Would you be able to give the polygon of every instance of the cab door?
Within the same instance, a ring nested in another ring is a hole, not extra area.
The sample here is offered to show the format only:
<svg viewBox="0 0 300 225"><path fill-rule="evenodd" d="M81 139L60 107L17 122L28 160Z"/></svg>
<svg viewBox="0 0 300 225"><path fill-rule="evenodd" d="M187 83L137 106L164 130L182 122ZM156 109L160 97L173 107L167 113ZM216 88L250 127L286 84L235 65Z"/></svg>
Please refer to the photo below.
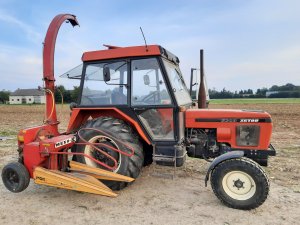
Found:
<svg viewBox="0 0 300 225"><path fill-rule="evenodd" d="M132 108L146 131L154 142L163 141L175 141L174 130L174 105L166 84L164 77L157 58L147 58L145 59L141 59L131 60L131 95L130 99Z"/></svg>

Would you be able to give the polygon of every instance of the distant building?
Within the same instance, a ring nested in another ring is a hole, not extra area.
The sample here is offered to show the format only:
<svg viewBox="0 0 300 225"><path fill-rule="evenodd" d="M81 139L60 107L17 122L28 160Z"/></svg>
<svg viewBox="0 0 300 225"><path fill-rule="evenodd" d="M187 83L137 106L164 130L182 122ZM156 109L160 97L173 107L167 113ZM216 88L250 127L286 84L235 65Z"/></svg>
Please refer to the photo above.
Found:
<svg viewBox="0 0 300 225"><path fill-rule="evenodd" d="M266 97L269 97L270 95L279 93L279 91L267 91L266 93Z"/></svg>
<svg viewBox="0 0 300 225"><path fill-rule="evenodd" d="M10 94L9 99L9 104L31 104L35 103L36 104L45 104L46 100L45 96L43 91L36 89L17 89L16 91Z"/></svg>

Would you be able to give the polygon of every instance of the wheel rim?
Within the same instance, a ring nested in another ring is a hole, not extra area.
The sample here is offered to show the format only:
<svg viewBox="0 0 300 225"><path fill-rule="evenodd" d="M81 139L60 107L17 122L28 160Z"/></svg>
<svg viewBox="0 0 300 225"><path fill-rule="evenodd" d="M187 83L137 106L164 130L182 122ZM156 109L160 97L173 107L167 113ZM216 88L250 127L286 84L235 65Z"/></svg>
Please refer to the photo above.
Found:
<svg viewBox="0 0 300 225"><path fill-rule="evenodd" d="M7 177L7 182L13 191L14 190L16 189L18 185L20 180L19 177L18 173L16 173L16 171L9 169L7 172L6 179Z"/></svg>
<svg viewBox="0 0 300 225"><path fill-rule="evenodd" d="M102 154L96 150L90 145L86 145L85 150L84 148L84 153L96 159L101 162L108 164L110 166L114 166L113 161L109 159ZM96 135L98 136L95 136L88 141L91 143L101 143L112 146L113 147L119 149L118 145L115 142L115 141L110 138L106 136L100 135ZM116 152L106 147L99 146L97 147L106 152L116 159L117 163L117 168L112 172L116 172L119 170L121 163L121 156L119 152ZM86 157L85 156L85 161L87 165L94 167L100 167L98 168L108 169L98 164L92 160Z"/></svg>
<svg viewBox="0 0 300 225"><path fill-rule="evenodd" d="M222 185L224 190L227 195L234 199L239 200L246 200L251 198L255 194L256 190L256 186L255 182L252 177L248 174L244 172L240 171L231 171L224 176L222 180Z"/></svg>

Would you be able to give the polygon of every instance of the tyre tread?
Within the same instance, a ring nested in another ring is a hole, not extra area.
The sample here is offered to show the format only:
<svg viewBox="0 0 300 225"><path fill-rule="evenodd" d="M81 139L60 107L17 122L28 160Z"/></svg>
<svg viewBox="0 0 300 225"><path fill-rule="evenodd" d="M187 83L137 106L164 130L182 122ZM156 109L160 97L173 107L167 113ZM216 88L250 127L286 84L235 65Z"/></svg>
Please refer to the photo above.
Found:
<svg viewBox="0 0 300 225"><path fill-rule="evenodd" d="M141 171L143 164L144 159L143 148L138 136L134 130L124 121L116 118L110 117L100 117L88 121L80 128L98 128L103 130L113 137L124 141L134 149L134 155L128 158L128 163L127 170L122 172L123 175L132 177L133 178L137 178ZM114 190L118 190L122 189L130 184L126 182L108 182L110 188ZM94 131L90 130L86 130L83 135L86 136L91 135ZM78 160L77 156L74 160Z"/></svg>
<svg viewBox="0 0 300 225"><path fill-rule="evenodd" d="M221 202L229 207L237 209L250 210L256 208L262 204L264 203L268 196L270 184L268 177L264 170L259 166L259 164L250 159L245 157L240 157L242 158L229 159L224 161L220 163L212 170L211 175L211 184L213 191L217 197ZM260 177L258 179L263 181L265 189L263 191L262 196L259 200L247 205L240 206L237 201L236 203L226 201L216 188L219 188L215 185L216 179L218 179L217 175L216 175L218 170L221 171L223 170L233 163L237 163L238 162L242 164L240 165L249 166L250 166L251 169L256 170L256 175Z"/></svg>

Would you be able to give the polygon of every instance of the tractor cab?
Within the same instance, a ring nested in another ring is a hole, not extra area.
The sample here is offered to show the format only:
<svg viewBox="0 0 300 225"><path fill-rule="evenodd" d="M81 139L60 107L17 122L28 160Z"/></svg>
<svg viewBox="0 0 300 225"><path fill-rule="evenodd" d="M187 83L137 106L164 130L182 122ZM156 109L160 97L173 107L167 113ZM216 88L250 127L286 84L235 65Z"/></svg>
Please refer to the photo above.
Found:
<svg viewBox="0 0 300 225"><path fill-rule="evenodd" d="M64 75L70 78L74 78L81 79L80 89L81 93L77 103L77 109L82 109L81 112L90 113L93 117L97 108L98 113L105 111L100 109L106 108L106 112L111 111L116 115L116 110L120 111L133 120L142 131L149 143L155 144L158 151L162 148L167 149L172 152L175 145L184 140L184 116L181 109L191 107L192 101L179 68L179 59L174 55L158 45L147 46L127 47L121 48L108 46L110 47L106 50L87 52L83 54L82 76L78 76L78 68ZM69 127L76 128L73 125L71 120ZM124 119L123 116L117 115L120 119Z"/></svg>

